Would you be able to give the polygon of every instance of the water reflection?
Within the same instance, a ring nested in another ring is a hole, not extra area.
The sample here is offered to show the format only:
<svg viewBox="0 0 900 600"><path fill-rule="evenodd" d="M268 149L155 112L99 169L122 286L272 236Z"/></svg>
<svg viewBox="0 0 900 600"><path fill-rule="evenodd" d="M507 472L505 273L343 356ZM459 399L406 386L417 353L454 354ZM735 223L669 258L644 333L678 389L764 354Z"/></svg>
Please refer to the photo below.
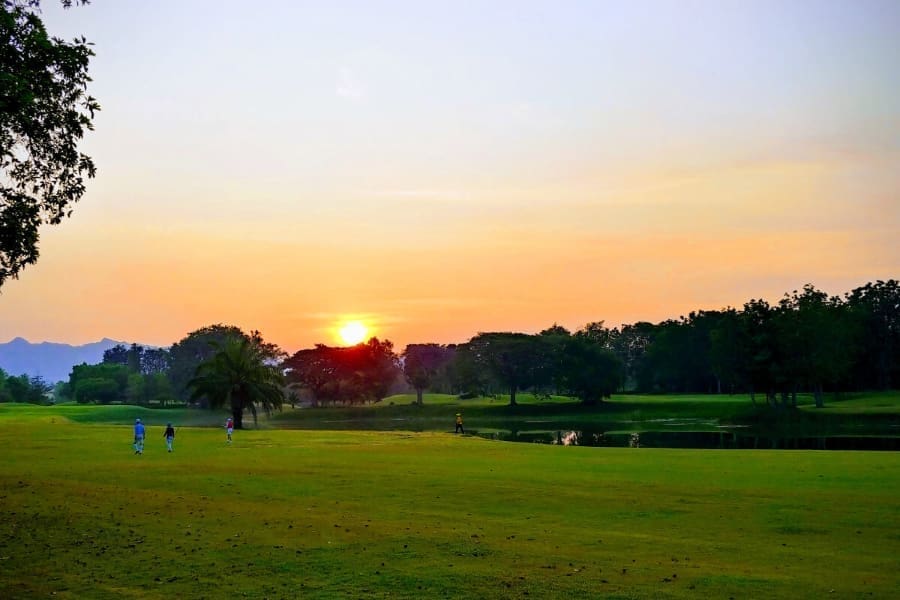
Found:
<svg viewBox="0 0 900 600"><path fill-rule="evenodd" d="M505 441L550 444L568 446L652 448L740 449L791 449L814 450L871 450L894 451L900 450L900 436L840 436L762 435L739 431L702 431L698 432L678 431L613 432L587 429L581 430L521 430L511 429L488 432L472 432L476 435L491 439Z"/></svg>

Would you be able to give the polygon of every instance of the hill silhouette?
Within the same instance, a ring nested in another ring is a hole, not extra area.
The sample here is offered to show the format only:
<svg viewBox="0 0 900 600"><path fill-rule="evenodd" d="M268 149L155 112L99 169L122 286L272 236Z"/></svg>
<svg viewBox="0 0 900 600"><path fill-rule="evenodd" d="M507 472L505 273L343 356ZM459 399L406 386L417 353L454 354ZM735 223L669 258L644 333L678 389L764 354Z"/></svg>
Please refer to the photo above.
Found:
<svg viewBox="0 0 900 600"><path fill-rule="evenodd" d="M130 345L130 342L122 342L106 338L99 341L82 345L73 345L61 343L47 342L32 343L21 337L17 337L6 343L0 343L0 367L9 375L17 375L40 376L50 383L67 380L73 366L82 363L94 364L102 360L104 351L119 344Z"/></svg>

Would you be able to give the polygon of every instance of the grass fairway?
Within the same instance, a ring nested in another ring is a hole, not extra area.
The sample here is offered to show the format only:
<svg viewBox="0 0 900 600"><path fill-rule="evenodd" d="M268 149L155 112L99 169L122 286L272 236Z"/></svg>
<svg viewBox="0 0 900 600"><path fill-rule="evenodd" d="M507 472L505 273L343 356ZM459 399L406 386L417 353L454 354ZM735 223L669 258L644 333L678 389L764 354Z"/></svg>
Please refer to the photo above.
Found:
<svg viewBox="0 0 900 600"><path fill-rule="evenodd" d="M56 413L8 410L0 414L0 598L526 598L895 598L900 585L900 454L887 452L722 451L587 448L503 443L439 433L256 430L236 433L234 446L226 448L220 428L180 428L174 454L166 454L161 427L150 427L145 455L131 454L130 427L76 423Z"/></svg>

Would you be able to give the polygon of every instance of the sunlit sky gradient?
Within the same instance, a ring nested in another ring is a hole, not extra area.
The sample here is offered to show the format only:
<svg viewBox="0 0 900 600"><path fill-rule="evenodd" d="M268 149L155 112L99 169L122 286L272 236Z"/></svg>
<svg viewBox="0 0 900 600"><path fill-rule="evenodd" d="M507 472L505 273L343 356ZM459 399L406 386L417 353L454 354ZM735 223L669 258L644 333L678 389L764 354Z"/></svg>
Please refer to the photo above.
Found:
<svg viewBox="0 0 900 600"><path fill-rule="evenodd" d="M675 317L694 309L715 309L760 297L772 300L808 282L837 295L873 279L900 278L900 2L893 1L449 2L152 1L102 0L66 11L45 0L44 16L50 31L67 37L83 34L96 44L92 91L104 108L84 146L100 169L70 221L42 231L41 259L0 293L0 342L15 336L79 344L105 337L167 346L203 325L221 322L257 330L289 351L335 340L338 322L352 316L401 347L410 342L460 342L483 330L538 331L556 322L573 329L602 318L610 325Z"/></svg>

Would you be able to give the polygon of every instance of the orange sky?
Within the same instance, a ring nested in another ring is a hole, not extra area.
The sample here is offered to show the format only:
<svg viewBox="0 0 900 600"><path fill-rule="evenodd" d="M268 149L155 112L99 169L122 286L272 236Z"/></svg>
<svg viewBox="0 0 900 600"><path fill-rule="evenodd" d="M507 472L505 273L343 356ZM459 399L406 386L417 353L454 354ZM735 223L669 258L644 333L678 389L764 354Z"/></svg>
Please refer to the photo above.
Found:
<svg viewBox="0 0 900 600"><path fill-rule="evenodd" d="M833 294L897 272L898 253L893 230L878 223L897 221L896 204L876 196L837 210L817 212L815 205L827 203L848 167L827 163L750 165L661 181L613 192L607 197L572 191L567 202L537 200L506 204L489 199L467 201L480 218L453 220L445 206L402 206L388 225L371 225L362 218L339 222L327 218L319 231L306 220L262 226L217 222L170 225L147 209L122 218L87 200L72 220L45 233L41 261L3 289L0 330L38 340L85 342L105 336L166 346L201 325L222 322L262 331L265 336L292 351L318 342L333 343L336 323L355 316L370 325L373 333L401 344L426 341L459 342L483 330L538 330L555 322L574 328L601 318L611 324L676 317L694 309L739 305L752 297L776 298L810 280ZM34 314L26 328L8 316ZM565 197L566 189L544 191L547 197ZM407 210L415 210L414 223L403 223ZM717 190L728 190L727 199L718 200Z"/></svg>
<svg viewBox="0 0 900 600"><path fill-rule="evenodd" d="M573 329L596 319L612 324L657 320L763 297L772 300L809 282L837 295L871 280L900 277L900 53L898 5L872 1L838 7L816 3L701 4L702 20L668 2L648 3L643 10L575 2L557 11L553 2L498 3L488 10L438 8L403 2L299 14L297 4L274 2L265 25L247 18L239 3L190 4L178 22L131 0L46 13L50 30L84 34L96 43L93 91L104 107L84 145L100 169L69 221L42 231L40 261L3 287L0 297L0 343L18 335L33 341L90 342L104 337L167 346L198 327L220 322L255 329L290 352L317 342L336 343L336 326L357 317L401 348L409 342L461 342L484 330L537 331L556 322ZM225 33L234 30L247 42L237 50Z"/></svg>

